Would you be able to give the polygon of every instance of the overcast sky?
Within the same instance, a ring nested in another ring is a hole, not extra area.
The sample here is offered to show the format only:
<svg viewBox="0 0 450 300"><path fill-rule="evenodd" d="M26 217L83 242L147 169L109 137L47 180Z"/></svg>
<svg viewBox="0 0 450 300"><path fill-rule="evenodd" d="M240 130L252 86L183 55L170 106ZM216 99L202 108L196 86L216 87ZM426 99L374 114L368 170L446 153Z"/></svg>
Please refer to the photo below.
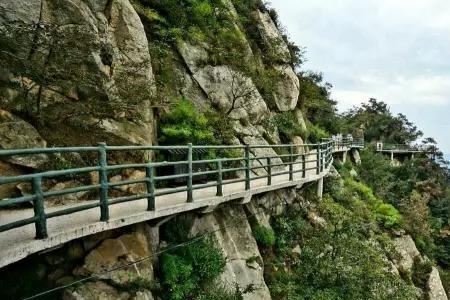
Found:
<svg viewBox="0 0 450 300"><path fill-rule="evenodd" d="M324 72L325 80L333 84L332 97L337 100L340 112L373 97L388 103L394 113L403 113L423 130L426 136L435 137L444 152L450 153L450 0L272 0L272 7L276 8L280 16L280 20L290 37L300 46L306 47L306 57L308 61L304 65L304 69Z"/></svg>

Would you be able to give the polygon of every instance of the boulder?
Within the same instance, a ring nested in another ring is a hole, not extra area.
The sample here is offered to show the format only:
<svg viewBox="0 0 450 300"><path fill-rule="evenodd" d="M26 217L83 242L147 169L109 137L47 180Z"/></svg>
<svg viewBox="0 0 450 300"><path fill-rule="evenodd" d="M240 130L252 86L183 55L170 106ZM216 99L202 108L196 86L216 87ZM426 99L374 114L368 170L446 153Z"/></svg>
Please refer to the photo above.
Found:
<svg viewBox="0 0 450 300"><path fill-rule="evenodd" d="M429 276L429 278L427 284L428 295L428 299L433 300L448 300L445 290L441 281L441 280L438 269L436 267L432 267L432 270Z"/></svg>
<svg viewBox="0 0 450 300"><path fill-rule="evenodd" d="M322 217L317 214L317 213L313 211L309 211L307 215L307 217L309 221L314 227L325 228L327 224L326 220Z"/></svg>
<svg viewBox="0 0 450 300"><path fill-rule="evenodd" d="M9 163L0 161L0 174L3 176L17 176L22 174L22 171L17 167ZM16 187L17 183L9 183L11 184L6 184L0 185L0 199L10 198L13 197L17 196L18 192L17 188Z"/></svg>
<svg viewBox="0 0 450 300"><path fill-rule="evenodd" d="M251 287L255 289L243 295L245 300L260 300L271 299L269 291L265 283L263 273L262 258L248 222L245 212L241 206L227 206L195 220L191 232L193 236L207 232L214 232L213 239L217 245L222 251L227 260L225 270L219 279L223 284L231 290L235 289L237 284L241 290Z"/></svg>
<svg viewBox="0 0 450 300"><path fill-rule="evenodd" d="M274 96L275 103L279 111L287 111L294 110L296 106L298 101L300 84L297 76L291 66L287 65L278 65L274 67L280 73L280 79L278 82Z"/></svg>
<svg viewBox="0 0 450 300"><path fill-rule="evenodd" d="M268 115L268 109L266 104L256 87L251 78L247 77L241 73L227 66L206 66L197 71L193 76L205 93L207 94L213 105L217 106L218 108L233 119L239 120L243 119L253 124L259 123L264 117Z"/></svg>
<svg viewBox="0 0 450 300"><path fill-rule="evenodd" d="M125 180L138 180L146 178L146 174L144 171L138 170L125 170L123 176ZM128 185L124 186L126 187L126 191L131 194L143 194L147 192L146 184L145 183L141 183L141 184Z"/></svg>
<svg viewBox="0 0 450 300"><path fill-rule="evenodd" d="M80 192L51 197L47 197L45 201L45 205L49 207L63 205L79 203L85 199L89 193L89 191L82 191ZM58 182L52 186L47 190L50 192L55 192L78 187L82 186L83 184L75 180L68 181Z"/></svg>
<svg viewBox="0 0 450 300"><path fill-rule="evenodd" d="M292 139L292 143L294 144L294 153L297 154L304 154L308 151L307 146L304 146L304 142L302 138L303 137L298 136L294 136ZM300 159L300 157L296 158L299 159Z"/></svg>
<svg viewBox="0 0 450 300"><path fill-rule="evenodd" d="M177 49L184 61L191 73L195 73L208 61L208 57L207 44L195 45L189 42L183 41L179 41L177 44Z"/></svg>
<svg viewBox="0 0 450 300"><path fill-rule="evenodd" d="M0 109L0 148L5 149L39 148L45 148L47 144L45 141L34 127L22 119L4 110ZM41 154L36 155L16 156L6 158L7 161L13 164L30 168L39 168L48 161L48 156Z"/></svg>
<svg viewBox="0 0 450 300"><path fill-rule="evenodd" d="M306 123L305 118L303 115L303 113L300 108L296 108L293 113L294 113L294 116L296 124L301 127L302 131L307 132L307 127Z"/></svg>
<svg viewBox="0 0 450 300"><path fill-rule="evenodd" d="M251 155L255 157L266 157L271 156L269 157L277 156L277 154L273 148L251 148L250 151ZM243 136L241 139L244 144L253 145L269 145L269 143L262 137L251 135L247 136ZM253 167L267 166L267 159L261 158L263 159L252 160L251 165ZM267 174L266 168L262 168L253 170L254 174L261 175ZM280 172L286 169L282 166L272 166L272 172ZM271 164L282 164L282 160L279 158L271 158Z"/></svg>
<svg viewBox="0 0 450 300"><path fill-rule="evenodd" d="M359 151L356 149L352 149L350 153L352 158L355 163L355 164L360 165L361 163L361 159Z"/></svg>
<svg viewBox="0 0 450 300"><path fill-rule="evenodd" d="M421 258L420 253L416 247L415 243L410 235L405 235L400 237L393 239L393 243L396 251L399 256L393 259L394 264L400 272L405 272L409 273L413 266L415 257Z"/></svg>
<svg viewBox="0 0 450 300"><path fill-rule="evenodd" d="M154 298L151 292L152 291L144 290L143 291L139 291L129 300L154 300Z"/></svg>
<svg viewBox="0 0 450 300"><path fill-rule="evenodd" d="M268 12L263 12L258 9L255 13L255 17L258 21L257 25L261 35L263 41L268 51L270 56L280 62L289 63L290 59L290 53L288 48L279 30L276 25L273 21Z"/></svg>
<svg viewBox="0 0 450 300"><path fill-rule="evenodd" d="M113 272L105 273L104 270L110 270L116 267L131 263L151 256L151 243L150 236L147 231L146 224L141 226L136 226L137 230L130 234L123 235L116 239L109 239L105 240L85 257L84 265L74 271L74 275L81 275L100 274L98 278L110 280L116 284L121 285L129 284L140 278L153 279L153 272L152 259L145 260L127 267L119 269Z"/></svg>
<svg viewBox="0 0 450 300"><path fill-rule="evenodd" d="M120 292L115 288L101 281L94 281L85 283L73 289L66 289L63 294L63 300L130 300L130 294L126 292Z"/></svg>
<svg viewBox="0 0 450 300"><path fill-rule="evenodd" d="M35 114L37 109L34 105L39 98L39 121L46 126L39 129L45 139L52 142L67 142L82 144L92 144L102 140L113 143L151 144L155 141L154 133L153 114L149 100L155 89L147 38L141 21L129 0L97 1L65 0L49 3L38 0L10 1L0 3L0 31L5 33L11 40L10 46L15 54L22 52L26 53L24 64L33 66L32 72L27 73L27 77L10 78L4 88L0 88L0 95L11 95L4 101L6 109ZM42 75L38 70L53 72L45 84L39 85L35 79ZM5 68L19 77L22 73L17 64L12 63ZM35 32L35 28L37 23L41 24ZM15 93L7 92L15 88ZM20 91L29 90L26 94Z"/></svg>

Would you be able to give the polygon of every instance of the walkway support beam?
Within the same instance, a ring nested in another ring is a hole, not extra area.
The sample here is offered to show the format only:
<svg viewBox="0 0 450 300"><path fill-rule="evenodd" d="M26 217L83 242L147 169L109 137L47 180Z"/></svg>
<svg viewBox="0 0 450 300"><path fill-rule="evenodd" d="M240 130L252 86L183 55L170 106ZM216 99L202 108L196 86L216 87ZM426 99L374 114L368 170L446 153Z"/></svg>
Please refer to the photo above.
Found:
<svg viewBox="0 0 450 300"><path fill-rule="evenodd" d="M100 205L101 213L100 220L104 222L109 221L109 214L108 191L108 181L107 160L107 156L106 143L99 143L99 165L100 167L99 172L100 194Z"/></svg>
<svg viewBox="0 0 450 300"><path fill-rule="evenodd" d="M323 177L319 179L317 183L317 197L320 199L324 198L323 197L323 189L324 179Z"/></svg>
<svg viewBox="0 0 450 300"><path fill-rule="evenodd" d="M46 215L44 209L44 199L42 189L42 177L35 177L32 181L32 190L36 197L33 203L34 215L36 219L35 221L36 237L38 239L43 239L48 237L47 231L46 220Z"/></svg>
<svg viewBox="0 0 450 300"><path fill-rule="evenodd" d="M155 205L156 207L155 200L155 184L154 180L153 167L149 164L146 168L146 180L147 178L146 184L147 188L147 192L149 195L147 199L148 201L148 206L147 211L151 211L155 210Z"/></svg>
<svg viewBox="0 0 450 300"><path fill-rule="evenodd" d="M222 165L222 161L218 160L220 161L217 161L217 189L216 196L223 196L223 174Z"/></svg>
<svg viewBox="0 0 450 300"><path fill-rule="evenodd" d="M188 146L188 156L187 154L188 168L187 187L187 202L193 202L193 154L192 143L189 143Z"/></svg>
<svg viewBox="0 0 450 300"><path fill-rule="evenodd" d="M245 190L250 190L250 145L245 145Z"/></svg>

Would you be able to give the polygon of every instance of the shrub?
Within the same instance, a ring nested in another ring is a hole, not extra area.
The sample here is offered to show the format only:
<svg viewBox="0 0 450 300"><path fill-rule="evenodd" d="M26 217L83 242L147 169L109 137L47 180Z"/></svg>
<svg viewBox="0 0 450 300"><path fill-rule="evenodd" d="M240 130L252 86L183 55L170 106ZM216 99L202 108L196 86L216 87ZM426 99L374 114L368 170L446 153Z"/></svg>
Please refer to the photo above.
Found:
<svg viewBox="0 0 450 300"><path fill-rule="evenodd" d="M370 205L376 205L381 202L374 194L371 188L364 184L364 183L353 180L355 179L347 178L344 182L346 187L357 193L360 198L365 201Z"/></svg>
<svg viewBox="0 0 450 300"><path fill-rule="evenodd" d="M307 126L309 134L309 139L312 143L316 143L321 142L322 139L324 138L328 138L330 135L327 131L323 129L318 126L308 123L308 126Z"/></svg>
<svg viewBox="0 0 450 300"><path fill-rule="evenodd" d="M278 114L271 119L271 122L274 127L278 128L279 132L284 135L287 139L291 139L295 136L300 136L304 139L308 138L307 137L307 132L299 125L295 119L293 112L285 112Z"/></svg>
<svg viewBox="0 0 450 300"><path fill-rule="evenodd" d="M193 299L198 300L243 300L242 292L240 290L237 286L235 290L230 290L226 287L222 285L212 284L205 288L204 293L203 293L195 298Z"/></svg>
<svg viewBox="0 0 450 300"><path fill-rule="evenodd" d="M178 248L163 255L160 262L162 277L162 286L167 293L165 298L177 300L180 299L194 299L199 296L210 293L206 287L210 285L223 271L226 263L225 258L220 250L216 248L212 242L208 239L203 238L186 246Z"/></svg>
<svg viewBox="0 0 450 300"><path fill-rule="evenodd" d="M210 240L206 239L201 242L194 243L187 247L186 256L189 262L192 266L194 270L195 275L202 281L208 281L213 279L219 276L223 270L225 266L226 262L224 257L222 253L219 249L215 248L213 244Z"/></svg>
<svg viewBox="0 0 450 300"><path fill-rule="evenodd" d="M432 264L429 260L427 261L421 261L421 259L417 257L415 257L413 266L412 271L412 280L415 286L416 286L424 290L426 289L427 281L428 283L429 276L432 270Z"/></svg>
<svg viewBox="0 0 450 300"><path fill-rule="evenodd" d="M253 228L253 235L255 239L260 246L266 247L270 247L274 245L276 241L275 234L272 228L270 228L260 225L258 225Z"/></svg>
<svg viewBox="0 0 450 300"><path fill-rule="evenodd" d="M163 275L162 283L167 289L171 293L169 298L175 300L187 298L195 289L197 287L196 280L192 275L193 269L191 265L186 262L183 258L176 255L167 254L165 253L161 258L161 271Z"/></svg>
<svg viewBox="0 0 450 300"><path fill-rule="evenodd" d="M402 222L402 217L396 208L390 204L382 203L376 208L375 213L376 220L383 224L384 228L390 228L397 227L401 226Z"/></svg>

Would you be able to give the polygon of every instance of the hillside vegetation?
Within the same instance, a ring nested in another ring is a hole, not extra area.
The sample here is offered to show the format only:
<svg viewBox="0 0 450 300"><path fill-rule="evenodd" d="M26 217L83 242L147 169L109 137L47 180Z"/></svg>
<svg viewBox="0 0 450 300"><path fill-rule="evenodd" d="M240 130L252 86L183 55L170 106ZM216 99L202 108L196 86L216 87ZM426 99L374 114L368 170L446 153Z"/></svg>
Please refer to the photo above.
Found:
<svg viewBox="0 0 450 300"><path fill-rule="evenodd" d="M343 163L336 157L334 164L335 174L325 179L324 199L317 199L313 186L275 191L254 197L250 203L224 205L209 213L182 213L159 224L140 224L100 235L78 239L0 270L0 299L17 299L85 278L90 280L44 297L82 300L115 299L131 300L152 299L174 300L185 299L207 300L300 299L328 300L393 299L448 299L444 294L433 298L437 288L429 283L441 282L450 293L450 170L434 140L426 136L402 114L393 115L386 103L373 98L341 114L331 96L332 86L321 73L304 70L305 49L291 41L270 5L260 0L100 0L56 1L19 0L0 2L0 149L61 146L94 145L102 141L112 145L183 145L187 143L217 145L316 143L335 134L349 134L365 140L367 146L360 152L361 162L354 159ZM33 161L0 160L0 168L7 176L90 165L94 160L87 155L59 156L50 162L36 156ZM375 142L406 144L419 141L431 154L405 158L395 163L375 150ZM12 185L0 190L1 199L24 196L23 186ZM102 276L105 265L113 269L132 258L142 263ZM115 163L148 161L148 156L113 157ZM219 154L225 157L241 157L239 150ZM277 155L278 150L266 147L264 156ZM205 159L217 157L218 152L203 153ZM155 155L154 160L169 160L165 155ZM127 178L130 174L118 172L111 175Z"/></svg>

